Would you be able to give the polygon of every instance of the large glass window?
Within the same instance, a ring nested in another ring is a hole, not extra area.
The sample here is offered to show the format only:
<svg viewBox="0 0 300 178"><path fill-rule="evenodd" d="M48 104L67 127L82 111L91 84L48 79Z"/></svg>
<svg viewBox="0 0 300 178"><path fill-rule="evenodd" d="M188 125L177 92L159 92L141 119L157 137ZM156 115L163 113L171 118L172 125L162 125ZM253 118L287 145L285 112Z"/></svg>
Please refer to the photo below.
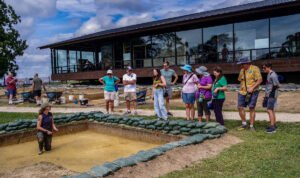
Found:
<svg viewBox="0 0 300 178"><path fill-rule="evenodd" d="M152 36L152 43L153 61L153 65L156 66L162 66L164 60L169 62L171 66L172 65L175 65L175 57L174 59L175 53L175 38L176 36L174 32L170 32L172 33L168 33L160 34Z"/></svg>
<svg viewBox="0 0 300 178"><path fill-rule="evenodd" d="M152 67L151 46L151 37L149 36L146 36L142 37L135 38L132 40L133 50L133 54L134 66L135 68Z"/></svg>
<svg viewBox="0 0 300 178"><path fill-rule="evenodd" d="M65 50L56 50L56 60L57 64L56 73L66 73L67 71L67 51Z"/></svg>
<svg viewBox="0 0 300 178"><path fill-rule="evenodd" d="M69 58L70 62L69 64L70 72L77 72L77 60L80 59L80 52L78 57L77 52L78 51L70 50L69 53Z"/></svg>
<svg viewBox="0 0 300 178"><path fill-rule="evenodd" d="M272 18L270 20L270 39L271 37L270 44L272 49L271 50L271 57L276 58L298 56L300 56L300 14L294 14L296 15L291 15L287 16Z"/></svg>
<svg viewBox="0 0 300 178"><path fill-rule="evenodd" d="M247 22L237 23L234 24L235 34L235 41L236 59L238 59L242 57L248 57L253 60L261 59L265 59L268 58L269 54L269 50L267 49L262 49L265 48L269 48L269 36L268 19L263 19L261 20L251 21Z"/></svg>
<svg viewBox="0 0 300 178"><path fill-rule="evenodd" d="M106 44L108 45L102 45L101 48L101 52L99 52L99 55L98 53L100 59L98 60L101 61L101 68L105 70L113 68L112 67L112 45L110 44Z"/></svg>
<svg viewBox="0 0 300 178"><path fill-rule="evenodd" d="M203 45L204 56L203 56L205 60L202 62L216 62L221 61L226 62L231 60L233 55L229 52L233 50L233 31L232 33L233 28L233 24L227 24L229 25L224 25L212 27L204 28L203 31L204 44Z"/></svg>
<svg viewBox="0 0 300 178"><path fill-rule="evenodd" d="M177 59L177 65L183 65L188 63L191 64L195 63L195 57L193 56L198 56L202 50L202 29L193 29L195 30L191 30L176 32L176 39ZM193 60L188 60L191 59Z"/></svg>

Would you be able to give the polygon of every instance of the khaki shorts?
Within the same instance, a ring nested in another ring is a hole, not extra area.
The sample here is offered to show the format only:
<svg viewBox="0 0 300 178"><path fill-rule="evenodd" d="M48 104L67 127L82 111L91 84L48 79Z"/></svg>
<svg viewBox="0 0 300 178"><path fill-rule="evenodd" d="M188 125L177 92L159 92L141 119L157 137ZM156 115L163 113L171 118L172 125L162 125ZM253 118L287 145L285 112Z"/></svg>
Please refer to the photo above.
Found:
<svg viewBox="0 0 300 178"><path fill-rule="evenodd" d="M124 95L126 101L132 101L137 99L136 94L136 92L125 92Z"/></svg>
<svg viewBox="0 0 300 178"><path fill-rule="evenodd" d="M116 92L114 91L115 92L104 91L104 99L107 100L115 100L116 98Z"/></svg>

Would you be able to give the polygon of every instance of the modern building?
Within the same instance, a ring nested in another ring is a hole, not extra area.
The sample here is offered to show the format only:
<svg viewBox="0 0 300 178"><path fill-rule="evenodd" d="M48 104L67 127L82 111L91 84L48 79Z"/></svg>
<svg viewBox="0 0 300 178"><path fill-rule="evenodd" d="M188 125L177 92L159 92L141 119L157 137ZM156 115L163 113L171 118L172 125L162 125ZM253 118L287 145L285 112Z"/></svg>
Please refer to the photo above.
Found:
<svg viewBox="0 0 300 178"><path fill-rule="evenodd" d="M161 67L164 61L168 61L173 68L182 74L179 67L185 64L190 64L196 67L200 65L206 65L211 71L214 66L218 65L222 67L225 74L237 74L240 69L236 62L242 57L248 56L255 64L260 65L267 60L271 60L273 64L273 68L278 72L286 73L295 72L300 72L300 1L294 0L266 0L242 5L208 11L177 17L150 22L114 29L99 32L43 46L40 49L50 48L51 52L52 76L52 80L69 80L96 79L105 74L107 69L113 69L117 77L125 73L124 69L127 65L131 65L139 77L148 77L152 76L152 69L156 67Z"/></svg>

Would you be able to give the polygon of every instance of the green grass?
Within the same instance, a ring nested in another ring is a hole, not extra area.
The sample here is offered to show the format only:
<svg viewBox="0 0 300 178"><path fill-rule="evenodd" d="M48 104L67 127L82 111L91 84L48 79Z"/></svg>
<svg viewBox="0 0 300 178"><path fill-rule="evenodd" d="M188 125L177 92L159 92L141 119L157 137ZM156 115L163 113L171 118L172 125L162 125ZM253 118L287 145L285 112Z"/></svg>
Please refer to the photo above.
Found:
<svg viewBox="0 0 300 178"><path fill-rule="evenodd" d="M38 117L38 113L22 113L6 112L0 112L0 124L11 122L19 119L37 119ZM64 113L54 113L54 115L61 115Z"/></svg>
<svg viewBox="0 0 300 178"><path fill-rule="evenodd" d="M257 131L258 132L252 133L247 130L245 131L237 131L235 128L240 124L240 121L226 121L225 124L229 130L229 134L236 136L245 141L233 146L221 153L215 158L205 160L199 164L195 164L181 170L172 172L162 176L162 178L187 177L300 177L300 123L277 123L278 128L277 132L273 134L266 134L264 129L268 126L268 122L264 121L264 122L258 121L255 126Z"/></svg>

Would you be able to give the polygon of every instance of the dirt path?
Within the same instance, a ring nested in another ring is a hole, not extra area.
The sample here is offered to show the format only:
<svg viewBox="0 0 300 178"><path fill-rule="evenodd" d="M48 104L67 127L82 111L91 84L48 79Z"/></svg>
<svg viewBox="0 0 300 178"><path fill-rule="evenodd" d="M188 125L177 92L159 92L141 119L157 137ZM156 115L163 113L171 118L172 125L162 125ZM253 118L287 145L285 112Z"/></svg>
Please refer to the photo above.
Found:
<svg viewBox="0 0 300 178"><path fill-rule="evenodd" d="M203 159L212 158L221 152L233 145L242 142L239 138L227 134L223 137L219 139L208 140L200 144L193 145L182 147L177 148L167 152L164 154L151 161L138 163L136 166L123 168L116 172L112 175L108 176L108 178L139 178L141 177L146 178L157 177L165 174L169 172L182 169L187 166L190 166L195 163L200 163Z"/></svg>
<svg viewBox="0 0 300 178"><path fill-rule="evenodd" d="M52 108L52 112L57 113L67 113L84 112L99 111L99 110L104 112L104 108L103 107L99 108L94 107L88 108L60 108L54 107L56 108ZM286 122L300 122L300 113L286 113L278 112L277 114L276 112L276 117L277 121ZM37 113L39 109L38 107L0 107L0 112L35 112ZM224 118L226 120L240 120L240 118L238 112L223 112ZM269 119L267 113L263 113L259 112L260 113L256 113L256 120L265 121L263 120L268 121ZM151 116L155 114L153 110L148 110L144 109L142 110L138 110L139 115ZM185 111L181 110L171 110L171 113L173 113L174 117L185 117ZM122 109L117 109L116 115L117 114L121 114L126 110ZM247 118L249 121L249 113L247 113ZM213 112L212 114L212 118L215 118Z"/></svg>

